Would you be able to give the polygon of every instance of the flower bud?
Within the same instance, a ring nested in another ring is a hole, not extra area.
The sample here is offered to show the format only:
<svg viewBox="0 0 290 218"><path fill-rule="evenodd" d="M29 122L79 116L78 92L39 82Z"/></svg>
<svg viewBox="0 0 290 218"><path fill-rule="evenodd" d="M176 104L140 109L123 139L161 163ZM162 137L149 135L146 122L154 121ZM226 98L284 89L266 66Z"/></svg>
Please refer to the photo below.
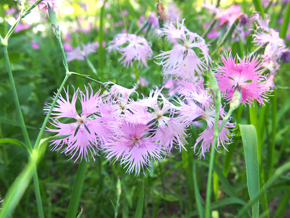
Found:
<svg viewBox="0 0 290 218"><path fill-rule="evenodd" d="M286 63L288 63L290 60L290 52L287 48L287 50L283 51L280 56L280 58L281 62Z"/></svg>
<svg viewBox="0 0 290 218"><path fill-rule="evenodd" d="M237 84L234 90L233 96L232 99L230 103L230 111L232 111L236 110L239 106L241 101L242 91L241 86L240 88L239 84Z"/></svg>
<svg viewBox="0 0 290 218"><path fill-rule="evenodd" d="M56 37L59 38L60 36L59 26L56 14L53 8L48 4L47 3L48 7L49 17L51 24L52 29Z"/></svg>

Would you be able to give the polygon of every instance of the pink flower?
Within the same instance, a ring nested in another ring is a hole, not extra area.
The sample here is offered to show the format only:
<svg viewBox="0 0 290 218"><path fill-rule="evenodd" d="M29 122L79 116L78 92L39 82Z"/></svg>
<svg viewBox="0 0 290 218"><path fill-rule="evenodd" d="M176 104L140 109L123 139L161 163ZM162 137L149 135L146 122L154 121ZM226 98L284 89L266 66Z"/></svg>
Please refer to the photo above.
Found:
<svg viewBox="0 0 290 218"><path fill-rule="evenodd" d="M79 46L76 48L72 50L67 52L67 62L69 62L73 60L85 60L87 56L91 53L92 53L96 52L97 48L97 45L94 43L89 43L86 45L82 44L82 48Z"/></svg>
<svg viewBox="0 0 290 218"><path fill-rule="evenodd" d="M219 87L221 91L229 101L231 100L236 86L239 85L242 91L241 103L246 104L246 103L251 104L253 100L257 100L262 105L266 99L265 95L267 90L264 87L265 77L261 73L261 66L262 66L257 57L252 57L254 58L248 57L242 59L237 56L233 58L230 53L227 57L223 55L222 60L223 66L219 66L218 70L216 75Z"/></svg>
<svg viewBox="0 0 290 218"><path fill-rule="evenodd" d="M62 152L72 157L69 159L75 158L75 163L80 158L88 161L90 156L94 161L94 155L96 155L96 150L98 150L98 145L106 143L106 134L109 134L109 131L106 127L105 119L103 119L100 109L98 107L102 101L100 94L100 91L94 94L92 88L85 87L86 91L85 93L78 90L74 92L71 102L69 99L69 89L65 90L65 98L60 95L56 102L56 104L53 108L50 123L58 129L47 129L47 131L58 133L55 136L64 135L71 135L66 138L62 139L53 140L51 146L53 151L58 151L63 148ZM78 115L76 108L77 98L80 101L82 109L82 113ZM70 118L75 122L62 123L59 119L62 118ZM50 104L46 104L44 111L47 111L51 108ZM80 93L80 98L77 97Z"/></svg>
<svg viewBox="0 0 290 218"><path fill-rule="evenodd" d="M39 45L34 41L36 40L30 40L30 41L32 48L38 50L40 48Z"/></svg>
<svg viewBox="0 0 290 218"><path fill-rule="evenodd" d="M181 12L177 5L174 3L169 3L168 5L167 18L169 22L176 22L176 21L181 19Z"/></svg>
<svg viewBox="0 0 290 218"><path fill-rule="evenodd" d="M61 3L62 0L45 0L41 1L38 5L39 10L44 12L48 12L48 7L52 8L53 9L57 9ZM30 0L31 4L32 4L37 1L35 0Z"/></svg>
<svg viewBox="0 0 290 218"><path fill-rule="evenodd" d="M147 20L149 24L151 24L153 28L154 28L158 29L159 27L159 21L154 11L152 12L150 12L148 16L148 20Z"/></svg>
<svg viewBox="0 0 290 218"><path fill-rule="evenodd" d="M15 29L15 32L18 32L29 28L30 26L28 24L24 24L21 22L19 22L19 23Z"/></svg>
<svg viewBox="0 0 290 218"><path fill-rule="evenodd" d="M147 124L147 121L132 122L126 119L121 119L114 123L113 122L112 127L114 133L109 142L105 146L104 152L107 154L107 158L114 161L120 160L120 164L127 166L127 172L131 173L134 171L136 175L139 175L141 171L150 166L151 162L155 160L161 160L163 151L161 146L157 143L155 138L150 134L150 130Z"/></svg>
<svg viewBox="0 0 290 218"><path fill-rule="evenodd" d="M147 64L146 59L151 59L152 57L153 52L149 44L145 38L143 37L138 36L134 34L130 34L122 33L123 34L118 34L114 37L113 41L109 42L108 51L110 52L113 50L117 50L121 53L122 57L118 60L120 61L123 60L123 65L127 67L129 65L133 66L133 61L139 61L139 65L141 61L147 68Z"/></svg>
<svg viewBox="0 0 290 218"><path fill-rule="evenodd" d="M163 28L161 35L165 35L169 39L175 39L179 40L179 43L174 45L172 50L163 52L155 57L162 60L158 65L163 65L163 71L170 71L170 74L176 72L176 74L184 78L192 79L196 76L195 72L199 75L203 74L202 73L211 62L212 61L209 55L209 50L206 44L204 39L197 34L189 31L185 26L183 19L182 23L177 22L177 26L171 23ZM194 49L199 49L202 58L198 57Z"/></svg>
<svg viewBox="0 0 290 218"><path fill-rule="evenodd" d="M257 44L256 45L260 46L261 45L267 44L263 55L262 56L264 60L264 64L263 64L266 68L270 67L272 68L268 70L273 70L275 71L279 69L278 59L280 58L281 54L287 50L284 40L279 37L279 33L275 30L269 27L270 18L266 15L264 20L262 19L259 14L255 14L255 20L257 21L258 25L257 24L257 29L253 35L254 40L252 41Z"/></svg>
<svg viewBox="0 0 290 218"><path fill-rule="evenodd" d="M68 43L64 43L63 46L65 51L72 51L73 49L73 47Z"/></svg>
<svg viewBox="0 0 290 218"><path fill-rule="evenodd" d="M195 151L197 146L201 141L201 145L199 151L199 155L205 157L205 153L210 151L210 148L213 142L214 134L214 126L208 126L200 135L197 139L195 144L194 147ZM226 144L230 144L232 136L233 136L228 129L231 128L231 129L235 127L235 124L228 121L223 128L219 134L216 147L217 151L221 144L226 150L227 150L225 146ZM220 119L219 123L219 127L220 126L222 122Z"/></svg>

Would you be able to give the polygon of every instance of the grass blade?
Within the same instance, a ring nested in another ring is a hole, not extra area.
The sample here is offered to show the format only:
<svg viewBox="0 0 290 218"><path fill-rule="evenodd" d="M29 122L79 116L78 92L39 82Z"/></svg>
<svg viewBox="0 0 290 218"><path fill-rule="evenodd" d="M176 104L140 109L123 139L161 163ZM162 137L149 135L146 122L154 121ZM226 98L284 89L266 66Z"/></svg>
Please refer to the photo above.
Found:
<svg viewBox="0 0 290 218"><path fill-rule="evenodd" d="M200 218L204 217L204 210L202 205L200 193L197 180L196 165L196 163L193 163L193 171L194 175L193 176L194 188L195 198L197 206L198 213Z"/></svg>
<svg viewBox="0 0 290 218"><path fill-rule="evenodd" d="M281 199L278 207L275 214L274 218L278 218L286 216L285 215L286 209L289 208L288 204L289 206L290 194L290 187L289 187L285 190L284 194Z"/></svg>
<svg viewBox="0 0 290 218"><path fill-rule="evenodd" d="M287 162L276 170L273 175L266 183L261 189L259 193L249 202L241 209L235 218L239 218L244 217L244 215L250 207L258 201L260 196L262 196L267 190L281 175L285 175L286 171L289 171L290 169L290 162Z"/></svg>
<svg viewBox="0 0 290 218"><path fill-rule="evenodd" d="M138 201L136 210L135 215L134 217L137 218L141 218L144 216L142 215L143 213L144 196L144 188L145 180L144 178L143 182L140 192Z"/></svg>
<svg viewBox="0 0 290 218"><path fill-rule="evenodd" d="M87 162L83 160L80 164L78 168L78 169L75 181L74 180L73 190L71 196L67 214L66 217L69 218L74 218L77 216L77 212L79 207L80 197L81 197L82 189L85 178L86 171L88 163Z"/></svg>
<svg viewBox="0 0 290 218"><path fill-rule="evenodd" d="M247 182L250 199L253 200L253 197L257 195L258 194L260 189L259 172L258 150L258 146L256 128L252 125L243 125L239 124L240 128L242 140L243 141L245 157L247 174ZM259 201L257 201L254 205L253 203L252 212L252 217L254 218L258 218L259 216Z"/></svg>
<svg viewBox="0 0 290 218"><path fill-rule="evenodd" d="M287 5L286 11L284 16L283 23L282 23L280 31L279 36L284 39L286 38L286 36L288 28L290 16L290 1Z"/></svg>
<svg viewBox="0 0 290 218"><path fill-rule="evenodd" d="M255 10L261 13L261 14L264 19L265 13L264 15L264 10L262 4L260 0L253 0L253 3L255 7Z"/></svg>
<svg viewBox="0 0 290 218"><path fill-rule="evenodd" d="M4 139L0 139L0 144L7 144L5 143L13 144L17 145L22 148L25 149L27 148L25 144L22 142L18 140L14 139L6 138L2 138Z"/></svg>
<svg viewBox="0 0 290 218"><path fill-rule="evenodd" d="M10 216L18 204L26 189L29 184L32 177L35 173L37 164L42 156L42 155L46 149L47 141L51 138L48 138L42 141L46 143L41 143L40 145L41 149L33 149L31 154L31 158L26 166L18 176L9 189L4 199L2 210L0 214L0 218L12 217Z"/></svg>
<svg viewBox="0 0 290 218"><path fill-rule="evenodd" d="M121 189L121 183L120 178L118 178L117 185L116 189L117 187L117 200L115 208L115 218L117 218L118 214L118 210L120 205L120 201Z"/></svg>

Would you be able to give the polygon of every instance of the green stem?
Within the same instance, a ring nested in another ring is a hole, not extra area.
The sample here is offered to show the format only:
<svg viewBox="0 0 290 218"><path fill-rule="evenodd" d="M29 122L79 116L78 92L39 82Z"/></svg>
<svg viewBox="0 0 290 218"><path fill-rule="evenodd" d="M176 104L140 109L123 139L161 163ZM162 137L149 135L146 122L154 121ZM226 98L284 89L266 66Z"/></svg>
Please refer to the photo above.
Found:
<svg viewBox="0 0 290 218"><path fill-rule="evenodd" d="M214 135L211 151L210 162L209 168L207 185L206 198L205 217L208 218L210 218L210 212L211 194L211 189L213 172L214 160L215 153L216 149L216 145L218 138L219 132L218 127L220 112L220 93L218 89L217 92L215 94L215 105L216 109L215 114Z"/></svg>
<svg viewBox="0 0 290 218"><path fill-rule="evenodd" d="M32 151L32 147L28 132L26 128L25 122L23 116L21 109L17 92L12 72L7 48L8 47L8 43L5 39L5 43L3 47L6 64L6 67L8 71L10 81L12 88L12 92L14 97L16 108L22 131L25 140L25 144L29 154L31 155ZM42 203L39 187L38 177L36 168L33 176L34 182L35 193L37 202L38 212L40 218L44 218L43 208Z"/></svg>
<svg viewBox="0 0 290 218"><path fill-rule="evenodd" d="M118 0L119 7L122 18L126 32L128 35L128 30L125 20L122 10L120 2L120 0Z"/></svg>
<svg viewBox="0 0 290 218"><path fill-rule="evenodd" d="M67 60L65 51L61 40L61 37L57 37L61 50L62 50L63 60L66 71L69 71Z"/></svg>
<svg viewBox="0 0 290 218"><path fill-rule="evenodd" d="M105 8L106 0L104 0L101 10L100 15L99 35L99 54L99 78L102 82L103 81L105 61L105 54L103 46L104 32L103 28L104 16L104 12Z"/></svg>
<svg viewBox="0 0 290 218"><path fill-rule="evenodd" d="M211 23L210 25L203 34L202 37L203 38L205 38L212 29L216 23L217 21L215 18Z"/></svg>
<svg viewBox="0 0 290 218"><path fill-rule="evenodd" d="M34 186L36 198L37 206L38 210L39 218L43 218L45 217L44 215L42 201L40 190L40 187L38 177L37 169L35 166L35 171L33 175Z"/></svg>
<svg viewBox="0 0 290 218"><path fill-rule="evenodd" d="M58 90L57 94L55 95L54 99L46 116L39 133L36 140L34 147L38 147L43 133L46 125L47 123L53 108L63 88L66 82L71 74L70 72L67 72L65 77L61 85Z"/></svg>
<svg viewBox="0 0 290 218"><path fill-rule="evenodd" d="M32 147L28 133L26 127L25 123L21 109L17 92L16 87L11 69L10 61L9 59L7 47L8 47L8 43L6 40L6 44L4 44L3 48L5 59L6 65L7 71L8 69L9 78L11 85L13 95L15 103L18 116L23 135L24 135L25 142L27 150L28 150L30 154L32 150Z"/></svg>
<svg viewBox="0 0 290 218"><path fill-rule="evenodd" d="M77 213L79 205L81 195L86 173L88 163L87 162L83 160L80 164L78 168L77 174L74 183L72 192L68 209L68 214L67 212L66 218L75 218L77 215Z"/></svg>
<svg viewBox="0 0 290 218"><path fill-rule="evenodd" d="M86 57L86 61L88 65L93 72L96 76L98 75L97 71L91 62L88 58L89 57Z"/></svg>

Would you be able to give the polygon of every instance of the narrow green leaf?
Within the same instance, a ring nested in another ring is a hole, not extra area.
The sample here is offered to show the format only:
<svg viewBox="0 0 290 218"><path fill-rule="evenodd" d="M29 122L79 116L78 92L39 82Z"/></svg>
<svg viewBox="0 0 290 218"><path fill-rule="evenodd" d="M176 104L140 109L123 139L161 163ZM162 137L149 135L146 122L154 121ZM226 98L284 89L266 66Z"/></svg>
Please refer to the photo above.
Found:
<svg viewBox="0 0 290 218"><path fill-rule="evenodd" d="M67 218L74 218L76 217L79 206L80 199L82 191L83 185L85 178L87 167L88 163L84 160L83 159L79 165L75 181L74 182L72 193L70 199L68 210L66 217Z"/></svg>
<svg viewBox="0 0 290 218"><path fill-rule="evenodd" d="M83 209L81 206L81 211L78 215L77 218L81 218L82 217Z"/></svg>
<svg viewBox="0 0 290 218"><path fill-rule="evenodd" d="M134 217L137 218L141 218L143 217L142 213L143 215L143 211L144 195L144 188L145 180L144 178L143 182L140 192L138 201L136 210L135 215Z"/></svg>
<svg viewBox="0 0 290 218"><path fill-rule="evenodd" d="M116 205L114 209L115 209L115 218L117 218L118 214L118 210L120 205L120 201L121 189L121 182L119 176L118 178L116 190L117 192L117 200Z"/></svg>
<svg viewBox="0 0 290 218"><path fill-rule="evenodd" d="M198 177L196 170L196 163L193 163L193 175L194 173L193 177L195 197L196 202L197 206L197 210L198 210L199 217L204 217L204 210L202 204L200 193L197 180L197 175Z"/></svg>
<svg viewBox="0 0 290 218"><path fill-rule="evenodd" d="M5 143L9 144L7 143L11 144L14 144L24 149L27 149L26 145L22 142L18 140L14 139L6 138L2 138L4 139L0 139L0 144L7 144Z"/></svg>
<svg viewBox="0 0 290 218"><path fill-rule="evenodd" d="M289 23L290 15L290 2L288 2L286 10L283 21L283 23L282 23L279 35L281 38L285 39L286 37L287 32Z"/></svg>
<svg viewBox="0 0 290 218"><path fill-rule="evenodd" d="M265 13L264 15L264 10L262 4L260 0L253 0L253 3L255 7L255 10L261 13L261 14L264 19Z"/></svg>
<svg viewBox="0 0 290 218"><path fill-rule="evenodd" d="M290 194L290 187L288 187L285 191L279 203L279 205L276 211L274 218L276 218L285 217L285 213L287 208L289 208Z"/></svg>
<svg viewBox="0 0 290 218"><path fill-rule="evenodd" d="M31 158L26 166L18 176L10 187L5 197L4 196L5 201L4 201L2 206L2 210L0 214L0 218L12 217L10 216L18 204L26 189L31 179L35 172L37 164L39 161L42 155L45 150L44 149L38 150L34 149L31 154Z"/></svg>
<svg viewBox="0 0 290 218"><path fill-rule="evenodd" d="M265 184L261 189L259 193L249 202L241 209L235 218L239 218L244 217L244 215L250 207L258 201L260 196L262 196L273 183L281 176L286 174L287 173L285 172L290 170L290 162L288 162L284 164L275 171L273 175Z"/></svg>
<svg viewBox="0 0 290 218"><path fill-rule="evenodd" d="M240 55L241 58L243 59L245 53L244 44L242 41L241 37L237 28L236 26L236 31L238 35L239 41Z"/></svg>
<svg viewBox="0 0 290 218"><path fill-rule="evenodd" d="M246 163L247 179L248 189L251 201L257 194L258 194L260 189L259 172L258 150L257 145L258 147L256 128L252 125L241 125L240 123L239 127L240 125L241 134L244 147L245 159ZM252 217L254 218L258 218L259 216L259 201L257 201L254 205L253 203L252 212Z"/></svg>

